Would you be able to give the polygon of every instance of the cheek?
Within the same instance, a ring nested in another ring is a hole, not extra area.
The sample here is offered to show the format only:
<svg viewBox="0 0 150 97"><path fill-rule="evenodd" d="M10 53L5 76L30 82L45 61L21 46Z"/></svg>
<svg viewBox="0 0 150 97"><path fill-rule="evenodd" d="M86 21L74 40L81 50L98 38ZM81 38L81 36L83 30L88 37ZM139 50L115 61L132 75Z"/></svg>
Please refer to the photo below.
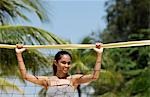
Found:
<svg viewBox="0 0 150 97"><path fill-rule="evenodd" d="M67 66L70 68L71 68L71 65Z"/></svg>
<svg viewBox="0 0 150 97"><path fill-rule="evenodd" d="M60 69L64 67L64 65L60 63L58 65L57 63L57 68Z"/></svg>

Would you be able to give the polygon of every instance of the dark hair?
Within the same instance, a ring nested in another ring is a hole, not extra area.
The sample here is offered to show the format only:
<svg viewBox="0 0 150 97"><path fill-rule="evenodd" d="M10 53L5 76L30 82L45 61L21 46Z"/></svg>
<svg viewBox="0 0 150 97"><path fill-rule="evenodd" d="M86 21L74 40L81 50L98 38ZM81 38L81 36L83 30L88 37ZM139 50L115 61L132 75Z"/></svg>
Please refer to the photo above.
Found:
<svg viewBox="0 0 150 97"><path fill-rule="evenodd" d="M70 53L66 51L61 51L57 52L57 53L54 58L58 63L58 60L60 60L63 54L64 55L69 55L72 60L72 57ZM53 69L54 75L56 75L57 69L57 67L54 63L53 65Z"/></svg>

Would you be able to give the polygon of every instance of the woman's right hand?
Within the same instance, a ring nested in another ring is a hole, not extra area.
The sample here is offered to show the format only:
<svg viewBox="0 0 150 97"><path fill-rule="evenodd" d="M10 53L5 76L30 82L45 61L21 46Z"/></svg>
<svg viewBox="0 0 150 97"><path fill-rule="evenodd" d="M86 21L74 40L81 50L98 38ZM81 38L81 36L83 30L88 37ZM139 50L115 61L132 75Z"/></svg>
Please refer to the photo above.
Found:
<svg viewBox="0 0 150 97"><path fill-rule="evenodd" d="M23 48L23 44L16 44L16 48L15 49L16 53L19 53L17 54L21 53L27 49L25 48Z"/></svg>

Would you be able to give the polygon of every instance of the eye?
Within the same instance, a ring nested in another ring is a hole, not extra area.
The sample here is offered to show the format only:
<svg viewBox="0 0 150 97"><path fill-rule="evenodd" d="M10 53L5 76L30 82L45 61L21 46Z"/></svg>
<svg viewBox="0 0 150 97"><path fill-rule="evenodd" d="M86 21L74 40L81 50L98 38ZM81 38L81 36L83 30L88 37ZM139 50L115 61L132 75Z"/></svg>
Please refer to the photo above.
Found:
<svg viewBox="0 0 150 97"><path fill-rule="evenodd" d="M68 62L68 65L72 64L70 63L72 62Z"/></svg>
<svg viewBox="0 0 150 97"><path fill-rule="evenodd" d="M68 62L63 61L60 63L65 64Z"/></svg>
<svg viewBox="0 0 150 97"><path fill-rule="evenodd" d="M72 63L70 62L63 61L60 63L65 64L71 65L70 64Z"/></svg>

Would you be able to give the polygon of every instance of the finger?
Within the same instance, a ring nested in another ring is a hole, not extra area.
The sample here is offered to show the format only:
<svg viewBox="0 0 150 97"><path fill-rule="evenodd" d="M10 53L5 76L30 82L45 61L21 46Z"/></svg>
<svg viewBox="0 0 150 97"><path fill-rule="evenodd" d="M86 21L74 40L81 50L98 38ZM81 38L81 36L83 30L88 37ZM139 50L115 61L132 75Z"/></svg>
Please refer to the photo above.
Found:
<svg viewBox="0 0 150 97"><path fill-rule="evenodd" d="M25 51L26 49L27 48L22 48L22 51Z"/></svg>
<svg viewBox="0 0 150 97"><path fill-rule="evenodd" d="M16 47L19 49L23 48L23 44L16 44Z"/></svg>
<svg viewBox="0 0 150 97"><path fill-rule="evenodd" d="M96 43L96 48L100 49L102 44L103 43Z"/></svg>

